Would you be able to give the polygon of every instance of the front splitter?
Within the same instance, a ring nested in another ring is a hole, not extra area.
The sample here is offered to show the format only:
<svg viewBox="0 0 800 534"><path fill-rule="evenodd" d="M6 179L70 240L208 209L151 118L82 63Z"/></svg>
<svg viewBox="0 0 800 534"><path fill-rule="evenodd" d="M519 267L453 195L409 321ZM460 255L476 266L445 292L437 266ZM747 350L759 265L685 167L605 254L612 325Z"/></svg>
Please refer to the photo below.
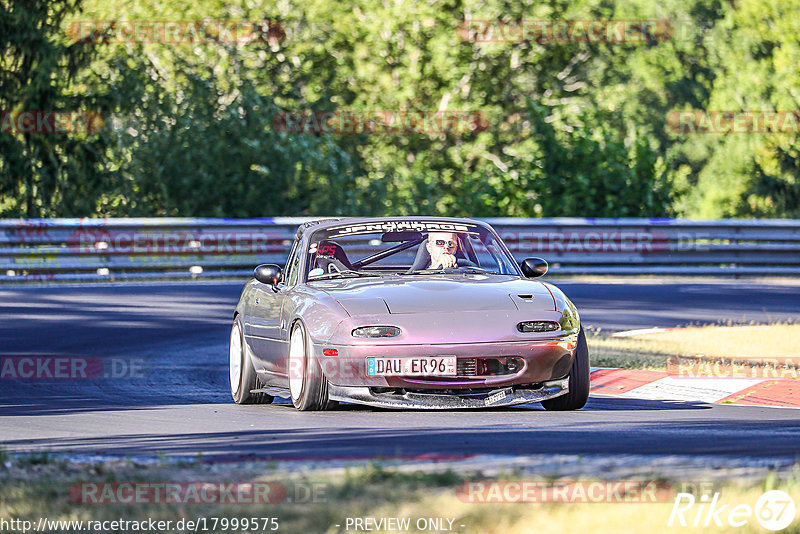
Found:
<svg viewBox="0 0 800 534"><path fill-rule="evenodd" d="M446 409L490 408L525 404L550 399L568 393L568 378L544 382L540 388L535 389L517 388L501 388L483 395L466 396L436 393L406 392L402 394L392 393L374 393L369 387L359 386L344 386L328 385L328 392L331 400L350 402L378 407L402 409L406 408L436 410Z"/></svg>

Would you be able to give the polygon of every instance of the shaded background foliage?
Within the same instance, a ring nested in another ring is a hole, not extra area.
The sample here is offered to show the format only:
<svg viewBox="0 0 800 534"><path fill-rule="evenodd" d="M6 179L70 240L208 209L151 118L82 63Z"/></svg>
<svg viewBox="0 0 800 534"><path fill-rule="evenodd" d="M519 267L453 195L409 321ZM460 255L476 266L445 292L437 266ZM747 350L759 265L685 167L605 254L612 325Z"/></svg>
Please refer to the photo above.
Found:
<svg viewBox="0 0 800 534"><path fill-rule="evenodd" d="M738 2L687 0L609 2L593 0L400 2L361 0L349 3L243 0L200 0L190 3L129 0L112 4L100 1L0 0L0 110L91 109L107 116L105 129L94 135L0 134L0 216L208 216L432 214L486 216L590 216L797 217L800 213L798 135L688 135L669 131L665 117L673 110L797 110L800 93L800 0L745 0ZM284 133L272 123L281 110L454 110L479 111L489 118L488 129L471 132L403 135ZM670 20L674 32L655 43L462 42L458 26L466 19L571 19ZM74 43L66 32L71 22L93 20L210 20L277 20L281 25L262 28L263 38L241 43Z"/></svg>

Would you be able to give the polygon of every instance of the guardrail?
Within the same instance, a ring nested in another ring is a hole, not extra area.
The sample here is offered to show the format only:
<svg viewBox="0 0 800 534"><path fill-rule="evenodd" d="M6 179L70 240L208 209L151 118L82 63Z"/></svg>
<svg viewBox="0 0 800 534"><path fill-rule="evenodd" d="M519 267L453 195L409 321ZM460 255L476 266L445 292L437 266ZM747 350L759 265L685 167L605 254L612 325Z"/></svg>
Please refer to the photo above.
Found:
<svg viewBox="0 0 800 534"><path fill-rule="evenodd" d="M32 219L0 220L0 281L51 280L244 277L250 276L255 265L262 263L283 263L298 225L313 218L276 218L245 219L183 218L115 219ZM769 275L800 276L800 220L722 220L557 218L541 219L494 218L486 220L498 231L518 260L533 256L543 257L550 263L552 274L572 274Z"/></svg>

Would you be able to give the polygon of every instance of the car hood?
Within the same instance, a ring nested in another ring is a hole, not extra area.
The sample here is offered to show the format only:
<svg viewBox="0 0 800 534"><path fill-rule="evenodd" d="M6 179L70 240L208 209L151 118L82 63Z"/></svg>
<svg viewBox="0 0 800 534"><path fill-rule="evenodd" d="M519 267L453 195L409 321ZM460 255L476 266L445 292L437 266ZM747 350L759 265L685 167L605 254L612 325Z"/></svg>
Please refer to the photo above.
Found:
<svg viewBox="0 0 800 534"><path fill-rule="evenodd" d="M337 300L350 315L401 314L434 312L479 311L555 310L555 303L551 294L541 282L500 275L419 275L413 276L335 280L313 283L315 287L324 291Z"/></svg>

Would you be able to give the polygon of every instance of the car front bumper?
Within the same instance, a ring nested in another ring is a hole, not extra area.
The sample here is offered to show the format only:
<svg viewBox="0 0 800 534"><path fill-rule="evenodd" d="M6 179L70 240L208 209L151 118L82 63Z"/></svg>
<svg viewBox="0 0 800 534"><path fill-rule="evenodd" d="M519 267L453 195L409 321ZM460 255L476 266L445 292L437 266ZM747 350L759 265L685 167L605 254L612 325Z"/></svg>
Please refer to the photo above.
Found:
<svg viewBox="0 0 800 534"><path fill-rule="evenodd" d="M338 345L314 344L315 355L327 380L331 385L344 387L389 388L417 391L422 390L456 390L513 388L530 387L566 377L574 359L577 340L577 335L563 335L555 338L526 341L454 344L418 345ZM368 357L391 358L406 358L415 356L455 356L457 360L481 358L517 358L523 362L523 367L514 373L491 375L462 375L451 377L427 376L397 376L367 375L367 361ZM325 356L323 349L337 349L338 356Z"/></svg>

